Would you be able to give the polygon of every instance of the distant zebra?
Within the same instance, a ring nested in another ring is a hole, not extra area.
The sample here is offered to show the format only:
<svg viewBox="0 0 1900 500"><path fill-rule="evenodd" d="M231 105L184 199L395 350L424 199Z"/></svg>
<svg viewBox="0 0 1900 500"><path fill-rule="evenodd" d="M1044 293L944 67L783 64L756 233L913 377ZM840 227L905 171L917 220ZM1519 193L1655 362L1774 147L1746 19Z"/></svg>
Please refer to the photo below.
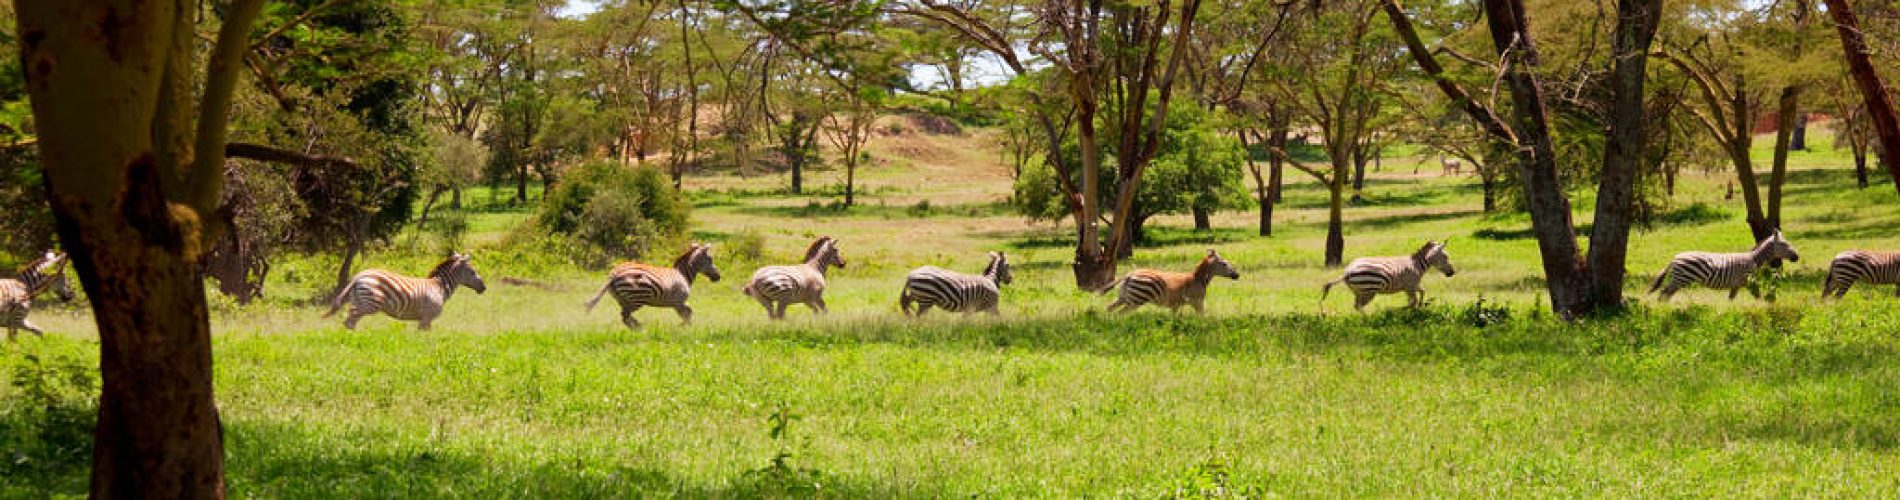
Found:
<svg viewBox="0 0 1900 500"><path fill-rule="evenodd" d="M1237 280L1240 276L1237 270L1214 250L1210 249L1191 273L1186 273L1141 269L1134 270L1102 290L1102 294L1119 287L1120 292L1116 301L1106 309L1110 312L1127 312L1150 302L1177 312L1180 306L1189 305L1198 313L1205 313L1204 302L1207 287L1214 277L1224 277Z"/></svg>
<svg viewBox="0 0 1900 500"><path fill-rule="evenodd" d="M70 302L74 296L64 272L69 259L66 255L48 251L41 257L27 263L19 269L16 277L11 279L0 279L0 326L7 328L9 341L14 340L18 330L24 329L36 335L43 335L44 331L27 320L33 297L51 289L60 300Z"/></svg>
<svg viewBox="0 0 1900 500"><path fill-rule="evenodd" d="M967 314L980 311L995 315L999 314L1000 286L1011 283L1013 279L1005 255L1001 252L989 252L990 262L980 276L952 271L934 266L924 266L911 271L907 276L904 289L900 295L900 307L906 315L912 315L912 304L916 304L915 316L920 317L933 306L952 312L961 312Z"/></svg>
<svg viewBox="0 0 1900 500"><path fill-rule="evenodd" d="M840 255L835 238L825 236L814 241L807 249L803 263L795 265L768 266L758 269L743 288L745 294L756 299L765 308L772 319L783 319L788 305L795 303L805 304L819 314L829 312L822 297L826 284L826 271L833 266L844 268L847 261Z"/></svg>
<svg viewBox="0 0 1900 500"><path fill-rule="evenodd" d="M1893 285L1900 284L1900 252L1850 250L1839 253L1832 261L1822 292L1822 298L1841 298L1856 281L1863 281L1871 285ZM1895 289L1895 296L1900 296L1900 286Z"/></svg>
<svg viewBox="0 0 1900 500"><path fill-rule="evenodd" d="M1679 253L1654 280L1648 292L1660 292L1663 301L1668 302L1675 293L1691 285L1698 284L1709 288L1728 289L1731 301L1748 284L1753 273L1760 266L1781 260L1798 262L1799 254L1777 229L1767 238L1758 243L1751 251L1744 253L1723 253L1687 252ZM1759 297L1759 292L1751 289L1751 295Z"/></svg>
<svg viewBox="0 0 1900 500"><path fill-rule="evenodd" d="M1325 283L1322 289L1322 304L1333 286L1344 282L1355 296L1355 310L1363 312L1363 307L1378 295L1405 292L1408 297L1409 306L1415 308L1422 304L1423 289L1420 282L1429 269L1437 269L1447 277L1454 276L1455 270L1445 249L1447 243L1429 241L1409 256L1368 257L1355 259L1347 265L1341 278Z"/></svg>
<svg viewBox="0 0 1900 500"><path fill-rule="evenodd" d="M1441 158L1441 166L1443 170L1442 176L1457 175L1462 173L1463 165L1462 161L1457 158Z"/></svg>
<svg viewBox="0 0 1900 500"><path fill-rule="evenodd" d="M619 264L609 274L608 281L593 298L585 304L590 312L609 291L620 305L623 324L630 328L638 328L640 322L632 315L643 306L674 308L685 324L690 324L694 310L687 304L691 291L690 286L699 274L704 274L713 282L720 281L721 275L713 260L710 244L692 244L688 250L675 259L671 267L663 267L631 262Z"/></svg>
<svg viewBox="0 0 1900 500"><path fill-rule="evenodd" d="M380 269L365 270L354 275L349 282L331 301L332 308L323 317L328 318L337 313L346 302L351 306L344 325L353 330L361 317L381 312L397 320L418 321L420 330L428 330L433 320L443 312L445 304L458 286L471 288L479 294L484 293L486 288L483 279L472 266L470 255L455 253L437 265L426 278L413 278Z"/></svg>

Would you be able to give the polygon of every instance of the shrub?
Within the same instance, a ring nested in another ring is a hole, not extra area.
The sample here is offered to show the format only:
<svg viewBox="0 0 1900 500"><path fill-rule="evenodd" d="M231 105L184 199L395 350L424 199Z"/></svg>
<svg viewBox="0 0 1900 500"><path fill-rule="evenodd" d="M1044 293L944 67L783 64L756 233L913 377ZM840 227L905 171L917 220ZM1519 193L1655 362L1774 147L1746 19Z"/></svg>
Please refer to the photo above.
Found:
<svg viewBox="0 0 1900 500"><path fill-rule="evenodd" d="M611 162L596 162L577 167L568 173L555 188L544 196L535 220L536 225L552 233L568 235L576 241L606 256L636 256L661 241L678 237L687 228L691 205L676 191L663 173L649 168L629 169Z"/></svg>
<svg viewBox="0 0 1900 500"><path fill-rule="evenodd" d="M730 235L720 250L732 260L746 262L758 262L763 256L766 238L762 233L752 228L745 228Z"/></svg>

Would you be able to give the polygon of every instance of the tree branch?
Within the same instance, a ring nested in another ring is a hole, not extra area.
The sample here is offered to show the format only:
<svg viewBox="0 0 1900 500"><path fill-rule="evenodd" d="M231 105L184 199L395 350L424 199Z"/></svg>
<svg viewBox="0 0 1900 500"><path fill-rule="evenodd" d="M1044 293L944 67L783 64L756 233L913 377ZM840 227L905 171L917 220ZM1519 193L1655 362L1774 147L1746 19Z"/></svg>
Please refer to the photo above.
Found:
<svg viewBox="0 0 1900 500"><path fill-rule="evenodd" d="M1381 3L1389 19L1420 67L1429 75L1444 94L1456 103L1488 133L1510 144L1519 144L1517 136L1492 109L1477 102L1461 87L1446 77L1443 69L1423 43L1398 0L1382 0Z"/></svg>
<svg viewBox="0 0 1900 500"><path fill-rule="evenodd" d="M223 180L223 166L229 110L244 58L249 49L248 38L251 25L261 12L263 0L234 0L220 30L218 42L207 64L207 73L194 148L195 155L184 185L186 197L183 201L202 213L208 213L218 206Z"/></svg>
<svg viewBox="0 0 1900 500"><path fill-rule="evenodd" d="M358 169L358 164L350 158L328 156L310 155L294 151L264 145L232 142L224 144L222 156L248 159L266 162L306 166L339 166Z"/></svg>

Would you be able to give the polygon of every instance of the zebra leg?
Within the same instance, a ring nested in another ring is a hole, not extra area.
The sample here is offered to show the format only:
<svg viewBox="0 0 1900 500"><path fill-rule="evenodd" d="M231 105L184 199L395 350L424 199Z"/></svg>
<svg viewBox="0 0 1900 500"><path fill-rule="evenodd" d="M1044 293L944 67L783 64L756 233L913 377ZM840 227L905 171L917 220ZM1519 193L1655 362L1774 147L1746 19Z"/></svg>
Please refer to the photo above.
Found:
<svg viewBox="0 0 1900 500"><path fill-rule="evenodd" d="M1737 287L1731 288L1728 297L1728 299L1732 301L1736 298L1743 287L1739 286ZM1750 293L1754 293L1752 289Z"/></svg>
<svg viewBox="0 0 1900 500"><path fill-rule="evenodd" d="M828 308L822 297L818 297L807 303L807 306L813 309L817 313L822 315L824 314L828 314Z"/></svg>
<svg viewBox="0 0 1900 500"><path fill-rule="evenodd" d="M774 304L772 300L761 296L756 296L757 301L762 305L767 313L769 318L775 319L779 318L774 311Z"/></svg>
<svg viewBox="0 0 1900 500"><path fill-rule="evenodd" d="M683 324L690 325L692 321L693 309L688 305L682 304L674 308L677 314L681 317Z"/></svg>
<svg viewBox="0 0 1900 500"><path fill-rule="evenodd" d="M768 311L772 319L781 320L785 318L786 311L789 305L789 302L778 302L773 310Z"/></svg>
<svg viewBox="0 0 1900 500"><path fill-rule="evenodd" d="M931 304L919 302L917 303L914 316L921 319L924 315L932 306Z"/></svg>
<svg viewBox="0 0 1900 500"><path fill-rule="evenodd" d="M634 315L639 309L640 305L634 305L630 306L622 306L621 318L623 325L636 330L640 324Z"/></svg>
<svg viewBox="0 0 1900 500"><path fill-rule="evenodd" d="M1376 295L1376 294L1369 292L1360 292L1355 289L1355 310L1363 314L1363 307L1369 303Z"/></svg>
<svg viewBox="0 0 1900 500"><path fill-rule="evenodd" d="M346 318L344 324L347 330L355 330L358 322L364 315L364 313L358 311L352 310Z"/></svg>
<svg viewBox="0 0 1900 500"><path fill-rule="evenodd" d="M36 336L43 337L44 335L44 331L29 320L25 318L21 318L20 323L20 327L32 333Z"/></svg>
<svg viewBox="0 0 1900 500"><path fill-rule="evenodd" d="M1205 315L1204 303L1203 299L1196 299L1189 303L1196 313L1200 315Z"/></svg>

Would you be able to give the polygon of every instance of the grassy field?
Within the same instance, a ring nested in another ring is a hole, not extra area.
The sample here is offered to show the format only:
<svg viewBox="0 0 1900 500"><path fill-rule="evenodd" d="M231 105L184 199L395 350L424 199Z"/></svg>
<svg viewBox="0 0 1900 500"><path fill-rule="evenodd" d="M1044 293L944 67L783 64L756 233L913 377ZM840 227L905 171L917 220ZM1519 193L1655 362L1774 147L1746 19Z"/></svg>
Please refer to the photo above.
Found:
<svg viewBox="0 0 1900 500"><path fill-rule="evenodd" d="M1859 289L1837 304L1814 301L1827 260L1845 248L1900 248L1898 198L1882 183L1855 190L1846 158L1826 147L1796 155L1784 220L1802 259L1774 284L1775 303L1694 290L1665 305L1645 297L1628 316L1566 324L1548 317L1527 218L1481 214L1475 178L1411 174L1411 159L1392 161L1368 183L1367 203L1347 209L1347 255L1401 254L1430 238L1450 238L1456 278L1428 277L1428 308L1405 311L1402 296L1383 297L1358 316L1343 293L1321 302L1318 287L1339 271L1321 266L1325 191L1295 175L1273 239L1253 237L1252 212L1221 213L1211 234L1188 231L1185 217L1162 218L1133 266L1182 269L1213 247L1242 269L1241 280L1214 283L1207 317L1148 311L1116 317L1100 313L1108 298L1074 290L1068 269L1071 228L1024 221L1000 206L1009 191L1008 173L979 131L962 136L894 136L874 141L861 206L835 210L828 196L785 196L783 175L690 177L697 240L713 242L727 281L695 286L696 324L683 328L669 310L644 311L641 331L622 329L611 306L583 312L606 267L576 265L519 240L526 210L486 206L488 193L473 193L466 241L491 286L487 294L458 293L431 333L378 317L349 333L312 303L334 274L335 258L290 256L276 267L265 304L214 304L218 385L233 493L265 497L514 496L1191 496L1216 492L1313 496L1883 496L1900 489L1900 306L1890 289ZM72 305L34 316L56 334L0 350L0 445L0 496L84 493L87 374L96 355L89 318ZM1679 250L1744 251L1750 243L1738 200L1724 200L1722 171L1684 175L1669 220L1634 235L1630 252L1632 296ZM999 317L902 319L895 302L904 271L924 263L977 271L989 250L1008 251L1017 273ZM837 236L850 265L832 276L829 317L798 309L777 325L737 289L756 266L789 262L817 235ZM365 264L420 274L443 244L429 235L407 235L365 257ZM824 192L842 173L820 170L807 183ZM757 259L731 256L748 238L761 242ZM1578 193L1579 220L1588 220L1588 193Z"/></svg>

